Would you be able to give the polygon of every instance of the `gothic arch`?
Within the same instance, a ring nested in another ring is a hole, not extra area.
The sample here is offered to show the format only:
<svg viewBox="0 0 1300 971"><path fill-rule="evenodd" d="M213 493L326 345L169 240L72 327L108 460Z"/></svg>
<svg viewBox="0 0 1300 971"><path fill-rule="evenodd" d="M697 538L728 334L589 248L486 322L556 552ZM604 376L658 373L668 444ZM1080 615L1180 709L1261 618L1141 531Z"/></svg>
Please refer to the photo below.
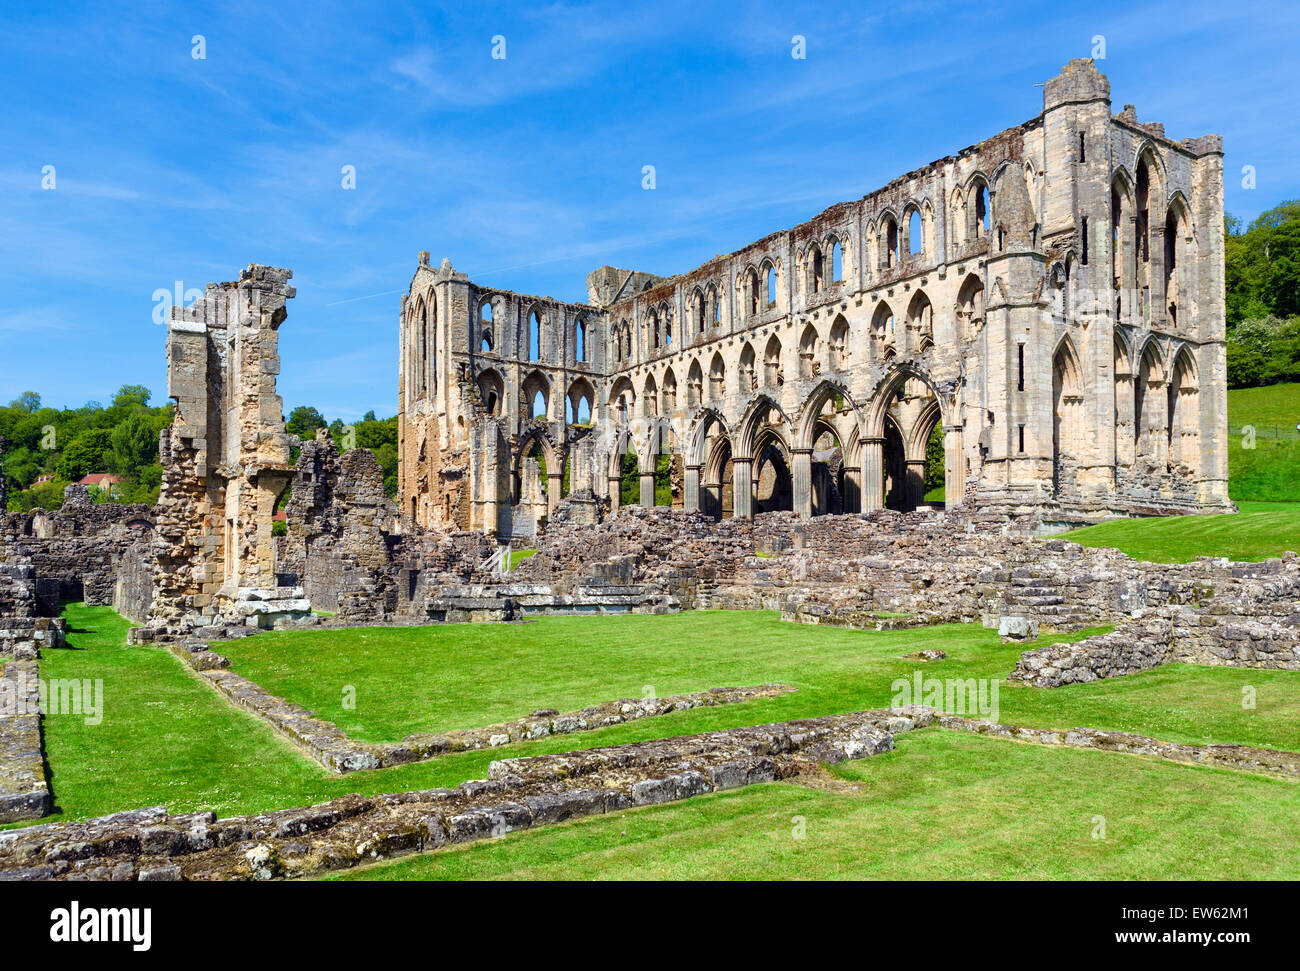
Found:
<svg viewBox="0 0 1300 971"><path fill-rule="evenodd" d="M536 399L540 394L545 410L545 418L549 420L551 407L550 394L550 383L540 371L534 370L524 379L521 385L520 407L523 420L528 421L536 417L534 410Z"/></svg>
<svg viewBox="0 0 1300 971"><path fill-rule="evenodd" d="M829 337L831 352L831 365L834 370L844 370L849 367L852 355L850 342L851 338L848 322L843 314L838 314L832 324Z"/></svg>
<svg viewBox="0 0 1300 971"><path fill-rule="evenodd" d="M499 372L493 368L486 368L477 375L476 382L480 400L487 414L494 416L499 415L503 409L505 397L505 389L504 380Z"/></svg>
<svg viewBox="0 0 1300 971"><path fill-rule="evenodd" d="M816 438L815 428L817 424L824 419L823 410L825 403L834 398L840 398L847 403L854 419L854 423L858 428L862 427L863 417L858 405L843 383L827 379L819 382L802 404L793 432L793 444L795 448L812 448Z"/></svg>
<svg viewBox="0 0 1300 971"><path fill-rule="evenodd" d="M1185 344L1176 354L1168 391L1169 435L1169 463L1171 470L1178 469L1194 476L1200 472L1200 451L1199 442L1200 408L1198 370L1194 350Z"/></svg>
<svg viewBox="0 0 1300 971"><path fill-rule="evenodd" d="M733 439L733 447L737 456L754 458L753 451L761 428L768 415L776 413L785 427L790 427L790 420L776 400L765 393L759 393L749 404L736 429ZM787 453L789 446L785 442Z"/></svg>

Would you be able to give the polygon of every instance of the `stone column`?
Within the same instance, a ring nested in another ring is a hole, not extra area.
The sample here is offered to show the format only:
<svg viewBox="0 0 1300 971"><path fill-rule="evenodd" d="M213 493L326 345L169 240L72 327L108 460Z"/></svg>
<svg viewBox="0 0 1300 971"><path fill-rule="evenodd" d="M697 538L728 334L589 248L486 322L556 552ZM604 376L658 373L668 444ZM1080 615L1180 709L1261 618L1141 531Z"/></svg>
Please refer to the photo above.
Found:
<svg viewBox="0 0 1300 971"><path fill-rule="evenodd" d="M1114 393L1116 410L1115 445L1115 463L1117 478L1120 471L1131 469L1134 463L1136 454L1136 424L1134 382L1134 376L1131 365L1124 368L1117 368L1114 375L1115 385Z"/></svg>
<svg viewBox="0 0 1300 971"><path fill-rule="evenodd" d="M945 445L945 506L950 508L962 502L965 486L965 458L963 452L963 427L959 424L943 425Z"/></svg>
<svg viewBox="0 0 1300 971"><path fill-rule="evenodd" d="M862 511L862 468L853 466L845 466L844 471L844 512L849 513Z"/></svg>
<svg viewBox="0 0 1300 971"><path fill-rule="evenodd" d="M797 448L792 450L793 511L802 518L812 518L811 448Z"/></svg>
<svg viewBox="0 0 1300 971"><path fill-rule="evenodd" d="M644 507L652 507L655 502L655 476L654 472L641 472L639 476L640 482L640 487L639 504Z"/></svg>
<svg viewBox="0 0 1300 971"><path fill-rule="evenodd" d="M753 515L753 494L751 476L752 459L748 457L741 457L733 456L732 462L733 468L733 518L751 519Z"/></svg>
<svg viewBox="0 0 1300 971"><path fill-rule="evenodd" d="M610 508L611 514L615 513L620 508L621 500L621 477L612 475L608 477Z"/></svg>
<svg viewBox="0 0 1300 971"><path fill-rule="evenodd" d="M884 508L883 469L883 438L865 438L863 446L862 482L862 512L870 512Z"/></svg>
<svg viewBox="0 0 1300 971"><path fill-rule="evenodd" d="M906 463L906 493L908 497L908 504L914 508L924 503L925 487L925 470L926 464L925 460L908 459Z"/></svg>
<svg viewBox="0 0 1300 971"><path fill-rule="evenodd" d="M547 514L549 519L553 514L561 498L563 475L562 471L558 473L548 470L547 503Z"/></svg>
<svg viewBox="0 0 1300 971"><path fill-rule="evenodd" d="M701 467L697 465L686 465L685 469L684 482L684 508L689 511L698 511L700 507L700 483Z"/></svg>

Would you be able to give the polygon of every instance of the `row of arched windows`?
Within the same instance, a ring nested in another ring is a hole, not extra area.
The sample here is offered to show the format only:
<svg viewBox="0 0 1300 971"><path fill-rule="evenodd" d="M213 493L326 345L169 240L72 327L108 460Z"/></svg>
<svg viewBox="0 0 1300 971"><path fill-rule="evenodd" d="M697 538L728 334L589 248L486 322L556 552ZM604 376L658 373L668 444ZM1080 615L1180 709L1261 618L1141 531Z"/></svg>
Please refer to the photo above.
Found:
<svg viewBox="0 0 1300 971"><path fill-rule="evenodd" d="M532 362L540 361L542 351L542 341L546 318L540 310L535 307L529 310L524 341L521 341L522 359ZM478 315L479 335L479 347L482 352L495 352L497 336L495 329L493 304L489 298L480 302ZM576 362L587 362L587 320L581 315L575 318L573 336L574 358Z"/></svg>

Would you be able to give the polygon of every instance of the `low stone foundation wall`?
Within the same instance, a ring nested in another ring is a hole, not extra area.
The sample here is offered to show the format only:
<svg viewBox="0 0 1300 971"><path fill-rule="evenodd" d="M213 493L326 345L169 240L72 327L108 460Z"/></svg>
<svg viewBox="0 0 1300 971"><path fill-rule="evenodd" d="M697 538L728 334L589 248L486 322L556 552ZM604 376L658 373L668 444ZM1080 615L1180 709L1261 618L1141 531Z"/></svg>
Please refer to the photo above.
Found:
<svg viewBox="0 0 1300 971"><path fill-rule="evenodd" d="M16 660L35 660L42 649L58 649L66 646L66 621L62 618L32 617L0 617L0 657L8 655Z"/></svg>
<svg viewBox="0 0 1300 971"><path fill-rule="evenodd" d="M1060 643L1025 652L1008 678L1038 687L1049 688L1126 675L1160 666L1172 660L1170 645L1170 624L1166 619L1130 622L1114 632L1093 637L1074 643Z"/></svg>
<svg viewBox="0 0 1300 971"><path fill-rule="evenodd" d="M1185 605L1157 609L1127 623L1114 632L1070 644L1057 644L1023 653L1010 679L1046 688L1126 675L1172 662L1246 668L1300 671L1300 605L1285 600L1274 604L1223 599L1199 608Z"/></svg>
<svg viewBox="0 0 1300 971"><path fill-rule="evenodd" d="M642 614L659 614L680 612L680 601L657 585L613 582L591 579L573 586L566 592L557 592L550 584L504 582L496 584L450 585L441 587L425 602L424 609L428 619L437 622L505 622L538 616L575 616L637 613Z"/></svg>
<svg viewBox="0 0 1300 971"><path fill-rule="evenodd" d="M0 879L192 880L241 880L303 877L590 815L620 811L797 775L817 765L891 751L895 734L931 723L929 710L899 709L794 721L557 755L503 760L490 765L488 780L468 782L453 789L436 789L364 798L355 794L313 807L219 820L211 812L171 816L161 806L83 822L39 825L0 834Z"/></svg>
<svg viewBox="0 0 1300 971"><path fill-rule="evenodd" d="M939 725L946 728L974 732L1039 744L1091 749L1155 757L1184 764L1205 765L1288 777L1300 779L1300 753L1231 745L1215 745L1195 746L1168 742L1134 734L1081 728L1066 730L1034 728L996 724L960 716L939 714L936 718Z"/></svg>
<svg viewBox="0 0 1300 971"><path fill-rule="evenodd" d="M6 661L0 680L0 823L39 818L49 814L52 809L52 797L45 773L41 717L39 705L38 666L35 660Z"/></svg>
<svg viewBox="0 0 1300 971"><path fill-rule="evenodd" d="M681 710L731 704L780 695L796 690L781 684L766 684L752 687L720 688L697 693L650 699L620 699L562 714L552 709L539 709L526 717L485 727L437 733L415 733L396 743L375 744L355 741L336 725L291 702L274 695L252 681L228 669L230 661L201 642L192 640L173 646L173 651L232 703L257 715L326 768L339 773L380 768L432 759L453 752L491 748L526 740L595 729Z"/></svg>

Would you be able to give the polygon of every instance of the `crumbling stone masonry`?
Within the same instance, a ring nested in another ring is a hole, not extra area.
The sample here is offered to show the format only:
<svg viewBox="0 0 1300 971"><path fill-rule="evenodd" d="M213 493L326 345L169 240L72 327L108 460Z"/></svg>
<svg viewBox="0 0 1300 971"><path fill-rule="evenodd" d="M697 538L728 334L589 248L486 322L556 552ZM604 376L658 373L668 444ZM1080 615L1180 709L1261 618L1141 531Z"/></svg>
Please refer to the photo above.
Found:
<svg viewBox="0 0 1300 971"><path fill-rule="evenodd" d="M286 319L286 301L294 296L290 270L253 264L241 273L238 281L210 285L193 305L173 307L167 336L168 388L177 405L173 425L162 434L160 449L164 470L158 509L159 545L155 570L156 588L147 623L151 630L169 632L222 622L240 621L262 627L309 618L311 605L292 587L282 587L277 581L272 521L277 501L294 474L276 379L279 372L278 327Z"/></svg>
<svg viewBox="0 0 1300 971"><path fill-rule="evenodd" d="M603 267L589 275L587 304L484 287L422 253L400 310L399 475L401 515L417 524L477 529L499 540L527 541L556 519L571 496L583 498L582 516L604 518L619 507L625 455L631 453L641 506L654 504L657 460L670 455L672 505L725 519L785 509L801 516L920 507L927 440L942 429L947 506L1033 517L1041 530L1118 515L1228 511L1221 138L1215 134L1175 141L1129 106L1112 114L1109 81L1085 58L1045 82L1042 112L1023 124L901 176L884 187L675 277Z"/></svg>

